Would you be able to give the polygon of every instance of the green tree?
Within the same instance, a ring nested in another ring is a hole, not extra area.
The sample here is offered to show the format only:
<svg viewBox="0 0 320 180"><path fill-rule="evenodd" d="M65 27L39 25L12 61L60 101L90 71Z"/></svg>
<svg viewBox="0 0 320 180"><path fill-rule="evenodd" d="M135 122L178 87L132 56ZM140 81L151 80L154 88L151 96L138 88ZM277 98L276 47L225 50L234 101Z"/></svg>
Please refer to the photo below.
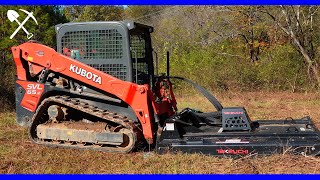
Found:
<svg viewBox="0 0 320 180"><path fill-rule="evenodd" d="M73 22L88 21L116 21L123 20L123 14L124 10L122 6L68 6L64 8L64 12L69 21Z"/></svg>
<svg viewBox="0 0 320 180"><path fill-rule="evenodd" d="M69 20L67 21L73 22L78 20L80 15L84 12L84 8L87 6L66 6L63 8L63 12L66 17Z"/></svg>
<svg viewBox="0 0 320 180"><path fill-rule="evenodd" d="M259 56L261 51L264 47L269 46L270 41L269 40L269 36L267 31L273 27L266 25L264 14L260 13L260 9L263 7L257 6L240 6L236 7L230 8L234 17L231 24L237 31L239 36L241 40L244 44L250 57L251 62L255 62L259 60Z"/></svg>
<svg viewBox="0 0 320 180"><path fill-rule="evenodd" d="M167 6L128 6L125 10L124 12L125 16L126 19L133 20L139 22L145 23L149 23L153 24L152 21L154 16L160 15L164 11L161 11L167 8Z"/></svg>

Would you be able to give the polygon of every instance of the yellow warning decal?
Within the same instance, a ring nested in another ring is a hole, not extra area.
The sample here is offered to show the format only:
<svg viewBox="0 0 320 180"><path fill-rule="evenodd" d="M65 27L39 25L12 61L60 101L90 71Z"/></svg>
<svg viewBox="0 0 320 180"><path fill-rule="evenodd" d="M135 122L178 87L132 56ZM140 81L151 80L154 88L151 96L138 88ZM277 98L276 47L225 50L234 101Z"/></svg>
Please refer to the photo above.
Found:
<svg viewBox="0 0 320 180"><path fill-rule="evenodd" d="M33 61L33 57L29 56L27 58L28 61Z"/></svg>

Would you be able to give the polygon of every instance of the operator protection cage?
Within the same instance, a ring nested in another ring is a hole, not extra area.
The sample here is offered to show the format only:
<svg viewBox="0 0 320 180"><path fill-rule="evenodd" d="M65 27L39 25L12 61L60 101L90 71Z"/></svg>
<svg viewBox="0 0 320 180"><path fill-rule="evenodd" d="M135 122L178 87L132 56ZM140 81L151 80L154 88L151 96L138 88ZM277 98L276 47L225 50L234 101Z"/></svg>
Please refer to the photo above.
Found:
<svg viewBox="0 0 320 180"><path fill-rule="evenodd" d="M150 35L153 31L153 27L148 26L133 22L127 21L123 21L121 22L89 22L69 23L56 25L55 29L57 36L57 52L73 58L98 70L125 81L133 82L139 84L152 84L154 74L154 70L152 52L151 39Z"/></svg>

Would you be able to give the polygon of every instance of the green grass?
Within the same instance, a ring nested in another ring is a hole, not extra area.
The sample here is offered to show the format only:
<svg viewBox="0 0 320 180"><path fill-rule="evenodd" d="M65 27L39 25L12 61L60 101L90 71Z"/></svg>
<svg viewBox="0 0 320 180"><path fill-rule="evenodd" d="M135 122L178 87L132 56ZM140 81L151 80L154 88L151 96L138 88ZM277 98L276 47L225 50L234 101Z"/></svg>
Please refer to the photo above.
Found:
<svg viewBox="0 0 320 180"><path fill-rule="evenodd" d="M208 174L228 174L232 173L241 174L255 174L259 173L264 174L270 173L283 174L292 173L297 174L312 173L320 173L320 159L313 157L296 156L287 154L280 154L269 156L249 156L236 159L209 156L198 154L168 154L160 155L153 152L138 152L127 154L116 154L93 151L65 149L61 148L49 148L34 144L29 140L27 130L17 125L15 121L15 113L2 113L0 116L0 173L7 173L12 174L16 173L39 174L71 174L75 173L98 174L193 174L201 173ZM219 94L218 97L225 106L245 105L251 117L274 118L285 118L288 114L298 118L306 114L314 118L315 123L319 126L320 110L320 97L316 94L310 94L306 96L302 94L291 94L289 95L281 93L272 94L262 93L252 93L238 94ZM197 105L206 110L211 107L210 104L202 103L203 98L197 97L187 97L183 98L178 98L181 106Z"/></svg>

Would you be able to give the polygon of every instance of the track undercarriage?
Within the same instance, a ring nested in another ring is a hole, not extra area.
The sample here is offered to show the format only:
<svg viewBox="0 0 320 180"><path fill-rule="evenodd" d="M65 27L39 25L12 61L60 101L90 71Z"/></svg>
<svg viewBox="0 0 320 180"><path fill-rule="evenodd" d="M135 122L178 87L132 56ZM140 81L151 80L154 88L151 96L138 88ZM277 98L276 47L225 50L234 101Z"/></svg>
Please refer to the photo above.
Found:
<svg viewBox="0 0 320 180"><path fill-rule="evenodd" d="M30 136L35 143L51 146L81 149L89 149L107 152L115 152L126 153L132 151L136 146L139 136L138 126L126 117L109 111L99 109L84 102L76 98L71 98L67 96L53 96L42 101L37 110L33 118L33 122L30 128ZM68 114L72 114L71 119Z"/></svg>

